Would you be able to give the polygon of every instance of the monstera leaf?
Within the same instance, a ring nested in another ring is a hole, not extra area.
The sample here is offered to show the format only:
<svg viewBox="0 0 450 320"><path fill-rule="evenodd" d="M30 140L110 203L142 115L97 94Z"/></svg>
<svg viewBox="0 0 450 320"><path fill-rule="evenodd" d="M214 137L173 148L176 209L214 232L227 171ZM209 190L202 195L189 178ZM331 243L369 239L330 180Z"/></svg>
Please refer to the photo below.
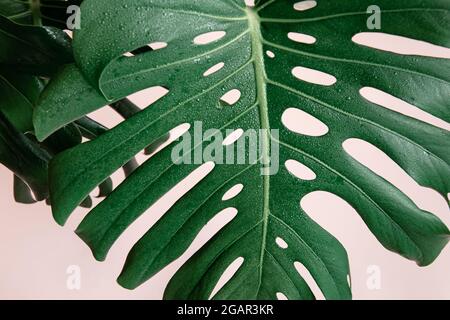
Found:
<svg viewBox="0 0 450 320"><path fill-rule="evenodd" d="M384 246L423 266L432 263L449 240L449 230L437 217L416 207L410 199L388 182L355 160L344 151L342 143L350 138L362 139L378 147L393 159L422 186L434 188L445 196L450 190L449 152L450 142L448 132L369 102L360 95L361 87L373 87L409 102L429 113L448 121L450 102L450 62L443 59L400 55L359 45L351 41L354 34L367 31L369 0L326 1L261 0L249 8L240 0L94 0L85 0L81 8L82 28L75 31L73 44L76 63L68 66L53 79L43 94L34 115L37 138L43 139L56 130L90 112L146 88L159 85L170 90L162 99L91 141L61 153L50 163L50 189L54 218L63 225L74 209L99 184L143 149L180 124L201 121L204 130L216 128L224 134L227 129L265 129L261 141L261 159L256 163L228 165L216 164L211 173L176 202L164 215L132 248L118 282L126 288L136 288L181 255L189 246L201 228L219 212L227 208L237 208L237 215L178 270L166 289L165 299L208 299L226 268L240 257L243 263L233 277L214 295L215 299L275 299L278 291L290 299L313 299L314 295L293 265L298 262L306 266L327 299L346 299L351 297L347 253L339 242L311 219L299 205L299 199L316 190L328 191L340 196L353 206L373 233ZM168 146L144 163L84 218L76 232L90 246L97 260L103 260L118 237L150 206L201 164L176 165ZM382 12L382 32L427 41L444 46L450 46L450 3L446 0L378 0ZM328 126L328 133L318 138L299 134L282 125L282 117L287 108L300 109ZM297 67L319 70L335 80L326 85L300 80L292 72ZM303 164L315 173L315 180L300 180L283 165L289 160ZM289 31L316 37L317 43L299 43L288 38ZM210 32L222 32L223 38L203 44L193 39ZM280 172L271 175L269 159L275 152L279 145ZM235 88L242 94L236 103L223 103L223 95ZM243 190L232 199L222 200L224 194L236 184L243 184ZM156 42L168 44L164 49L149 50ZM224 64L219 71L204 73L220 63ZM203 147L202 142L192 146L192 152ZM277 237L287 245L277 246ZM314 7L304 11L306 4Z"/></svg>

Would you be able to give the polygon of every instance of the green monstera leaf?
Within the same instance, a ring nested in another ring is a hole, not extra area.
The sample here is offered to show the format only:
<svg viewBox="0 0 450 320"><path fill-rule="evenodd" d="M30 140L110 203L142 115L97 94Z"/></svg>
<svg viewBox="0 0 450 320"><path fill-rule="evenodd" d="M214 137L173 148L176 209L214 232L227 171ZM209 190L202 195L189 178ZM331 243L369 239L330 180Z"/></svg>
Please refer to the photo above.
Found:
<svg viewBox="0 0 450 320"><path fill-rule="evenodd" d="M170 90L163 98L95 139L59 154L50 164L50 189L54 218L63 225L74 209L94 188L148 145L164 136L173 128L184 123L202 122L204 131L217 128L223 134L230 129L263 129L259 162L230 165L216 164L211 173L178 200L132 248L118 282L126 288L136 288L181 255L206 223L226 208L236 208L237 215L178 270L166 289L165 299L208 299L226 268L240 257L244 261L232 278L214 295L215 299L275 299L278 291L290 299L313 299L314 295L293 264L298 261L306 267L327 299L349 299L351 295L348 279L349 269L346 251L338 241L309 217L299 205L299 200L313 191L324 190L340 196L353 206L373 233L384 246L423 266L431 263L447 243L450 235L448 228L433 214L421 210L397 188L355 160L344 151L343 144L349 138L362 139L378 147L393 159L422 186L434 188L444 196L450 191L450 139L447 131L373 104L360 95L361 87L373 87L402 99L433 115L448 121L450 117L450 62L444 59L396 54L359 45L351 41L354 34L367 31L369 0L327 1L260 0L249 8L240 0L85 0L81 7L82 28L74 33L74 64L63 69L47 87L34 114L36 136L42 140L59 128L92 111L146 88L159 85ZM104 260L115 241L144 211L201 164L176 165L170 147L163 149L143 164L87 215L76 231L90 247L98 260ZM377 4L382 10L382 32L431 42L437 45L450 46L450 3L446 0L378 0ZM283 125L282 118L287 108L296 108L316 118L328 127L328 133L319 137L297 134ZM295 67L307 68L326 73L332 81L326 85L300 80L292 73ZM283 165L289 160L297 161L315 172L315 180L301 180ZM302 33L317 38L317 43L299 43L288 38L288 32ZM222 31L222 38L208 43L198 43L198 35ZM233 88L241 92L238 102L227 104L221 100ZM243 184L243 190L232 199L222 200L225 193L237 184ZM275 149L279 148L279 173L270 172ZM158 41L168 45L160 50L144 50ZM215 72L204 72L221 63L223 67ZM276 245L276 238L281 238L288 247ZM198 143L192 146L193 153L205 145Z"/></svg>

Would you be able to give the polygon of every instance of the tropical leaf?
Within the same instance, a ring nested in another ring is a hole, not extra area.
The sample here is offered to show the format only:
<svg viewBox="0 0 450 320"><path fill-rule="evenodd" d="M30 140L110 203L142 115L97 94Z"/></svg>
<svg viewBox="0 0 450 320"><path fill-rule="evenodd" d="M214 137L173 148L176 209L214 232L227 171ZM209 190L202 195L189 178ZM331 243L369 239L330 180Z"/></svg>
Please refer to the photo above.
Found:
<svg viewBox="0 0 450 320"><path fill-rule="evenodd" d="M42 82L39 78L27 75L23 75L12 72L13 71L0 70L0 95L2 98L0 101L0 109L19 131L23 133L33 131L32 116L34 106L44 86Z"/></svg>
<svg viewBox="0 0 450 320"><path fill-rule="evenodd" d="M48 164L52 156L67 149L71 148L81 143L82 137L78 128L73 124L69 124L55 132L42 142L38 142L33 134L32 116L34 107L44 87L44 82L37 77L0 69L0 162L14 172L14 195L17 202L24 203L32 203L36 202L32 195L33 191L37 200L42 200L48 198ZM112 188L105 185L100 185L101 195L110 192Z"/></svg>
<svg viewBox="0 0 450 320"><path fill-rule="evenodd" d="M275 299L278 291L292 299L313 299L314 295L293 264L298 261L308 269L327 299L346 299L351 297L347 253L340 243L311 219L299 205L299 199L316 190L331 192L343 198L355 208L371 231L384 246L423 266L432 262L449 240L449 230L437 217L418 208L405 194L347 154L341 145L349 138L362 139L376 146L394 160L422 186L433 188L445 196L450 190L449 152L450 140L447 131L373 104L362 97L359 91L364 86L377 88L413 104L433 115L449 121L450 61L443 59L401 55L357 45L351 40L354 35L367 30L367 10L372 0L317 1L317 6L307 11L295 10L293 0L256 1L254 9L237 0L194 0L190 1L160 0L84 0L82 7L83 27L75 32L74 45L75 64L66 66L51 82L43 94L34 115L36 135L40 139L90 112L148 87L161 86L170 90L166 96L97 138L59 154L50 164L50 187L53 215L58 223L64 224L77 205L97 186L136 154L180 124L202 121L204 130L217 128L223 133L228 129L279 129L279 138L265 131L262 140L261 163L226 165L216 164L211 173L178 201L132 248L118 282L128 289L137 287L181 255L188 247L203 226L222 210L233 207L239 211L234 219L223 228L178 271L166 288L165 298L208 299L225 269L240 256L245 260L231 279L213 298ZM165 148L143 164L84 218L77 231L99 260L103 260L118 237L149 207L201 164L175 165L170 148ZM380 0L376 2L382 9L382 32L431 42L437 45L450 46L450 3L446 0ZM302 135L289 130L281 122L286 108L300 109L326 124L330 132L320 137ZM338 80L326 86L297 79L293 74L294 67L310 68L333 76ZM290 159L309 167L317 175L315 180L302 180L290 173L284 165ZM193 42L196 37L214 31L225 31L224 38L202 45ZM278 144L280 172L269 176L268 159ZM304 44L289 40L288 31L316 37L316 44ZM232 88L241 91L240 100L229 106L219 100ZM227 190L241 182L245 188L233 199L221 201ZM168 43L165 49L149 51L140 49L156 42ZM203 72L223 62L224 68L207 76ZM277 245L277 237L287 244L284 249ZM204 148L203 144L196 144L191 151Z"/></svg>
<svg viewBox="0 0 450 320"><path fill-rule="evenodd" d="M32 141L23 133L19 132L0 108L0 162L12 171L34 191L37 200L42 200L48 197L48 163L50 159L50 155L44 150L40 148L39 144Z"/></svg>
<svg viewBox="0 0 450 320"><path fill-rule="evenodd" d="M14 198L16 202L26 204L31 204L36 202L32 194L32 191L28 186L22 179L15 175L14 176L13 184L14 192Z"/></svg>
<svg viewBox="0 0 450 320"><path fill-rule="evenodd" d="M66 10L69 5L80 4L79 0L65 1L53 1L29 2L9 1L5 0L0 5L0 14L8 18L0 16L0 42L2 46L0 50L0 111L2 112L1 147L0 161L14 172L14 195L16 202L30 204L45 199L49 204L47 179L48 171L48 163L51 157L58 153L81 143L82 139L80 129L85 129L80 125L68 124L40 143L34 138L32 119L33 109L44 87L46 81L30 74L45 76L51 75L63 64L73 61L72 55L71 40L63 31L55 28L36 26L26 26L17 24L34 24L34 9L39 10L39 21L44 23L58 12L66 14ZM99 197L105 197L113 190L112 179L106 179L99 187ZM81 205L88 208L92 206L92 199L88 196ZM40 16L49 10L53 13L48 17ZM127 173L132 169L126 168ZM36 3L39 7L35 8Z"/></svg>
<svg viewBox="0 0 450 320"><path fill-rule="evenodd" d="M28 26L17 24L7 18L0 15L0 42L2 45L0 48L0 67L3 69L8 68L17 72L29 73L34 75L47 76L52 75L61 65L73 62L70 38L61 30L50 27Z"/></svg>

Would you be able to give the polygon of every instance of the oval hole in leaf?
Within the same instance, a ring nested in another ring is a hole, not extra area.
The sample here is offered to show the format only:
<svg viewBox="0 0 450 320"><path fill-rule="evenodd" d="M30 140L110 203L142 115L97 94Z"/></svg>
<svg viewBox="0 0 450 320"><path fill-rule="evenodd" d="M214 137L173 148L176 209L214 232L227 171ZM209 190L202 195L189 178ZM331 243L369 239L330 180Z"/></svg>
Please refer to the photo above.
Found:
<svg viewBox="0 0 450 320"><path fill-rule="evenodd" d="M272 51L268 50L267 49L266 54L267 56L272 59L275 58L275 55Z"/></svg>
<svg viewBox="0 0 450 320"><path fill-rule="evenodd" d="M198 36L194 38L194 43L198 45L205 45L219 40L225 36L227 32L223 31L212 31L214 32L210 32L199 35Z"/></svg>
<svg viewBox="0 0 450 320"><path fill-rule="evenodd" d="M401 191L417 205L420 209L432 212L444 221L448 218L448 207L447 201L436 191L430 188L422 187L410 176L394 161L385 153L377 147L366 141L354 138L351 138L344 141L342 145L345 151L355 160L376 174L389 182ZM447 209L447 210L436 210L437 206Z"/></svg>
<svg viewBox="0 0 450 320"><path fill-rule="evenodd" d="M234 198L238 195L240 194L240 193L243 189L243 184L237 184L231 188L223 195L222 200L222 201L226 201Z"/></svg>
<svg viewBox="0 0 450 320"><path fill-rule="evenodd" d="M190 129L191 125L188 123L184 123L175 127L169 131L167 140L160 144L156 146L156 148L152 146L154 148L146 148L145 153L139 153L136 157L137 160L141 163L142 163L149 158L153 156L157 153L177 140L185 133Z"/></svg>
<svg viewBox="0 0 450 320"><path fill-rule="evenodd" d="M109 129L113 128L124 121L124 120L120 115L115 112L111 112L110 106L106 106L89 113L87 116L95 121L108 128Z"/></svg>
<svg viewBox="0 0 450 320"><path fill-rule="evenodd" d="M363 87L360 91L361 96L363 96L368 101L383 107L419 120L443 129L450 131L450 123L447 122L426 112L415 106L410 104L405 101L391 95L383 91L370 87Z"/></svg>
<svg viewBox="0 0 450 320"><path fill-rule="evenodd" d="M122 55L126 57L131 57L136 56L136 55L145 53L162 49L166 47L167 47L168 44L164 42L154 42L147 45L134 50L132 52L128 52Z"/></svg>
<svg viewBox="0 0 450 320"><path fill-rule="evenodd" d="M225 138L222 144L225 146L226 146L230 145L234 143L243 135L244 131L243 129L237 129Z"/></svg>
<svg viewBox="0 0 450 320"><path fill-rule="evenodd" d="M217 72L223 68L225 64L223 63L225 62L221 62L217 64L208 69L208 70L204 72L203 76L207 77L208 76Z"/></svg>
<svg viewBox="0 0 450 320"><path fill-rule="evenodd" d="M325 298L321 290L317 284L315 280L307 268L301 263L297 261L295 263L294 261L294 266L297 271L305 281L308 285L317 300L325 300Z"/></svg>
<svg viewBox="0 0 450 320"><path fill-rule="evenodd" d="M317 137L325 135L329 132L328 126L318 119L302 110L295 108L289 108L284 111L282 118L282 122L286 128L293 132L304 135Z"/></svg>
<svg viewBox="0 0 450 320"><path fill-rule="evenodd" d="M287 296L284 294L280 292L277 292L276 295L277 299L280 300L288 300Z"/></svg>
<svg viewBox="0 0 450 320"><path fill-rule="evenodd" d="M254 7L255 5L255 0L245 0L245 2L246 6L250 7Z"/></svg>
<svg viewBox="0 0 450 320"><path fill-rule="evenodd" d="M159 50L167 47L169 45L165 42L154 42L149 44L148 43L148 47L149 47L154 50Z"/></svg>
<svg viewBox="0 0 450 320"><path fill-rule="evenodd" d="M310 168L303 164L295 160L290 159L285 162L285 165L288 171L293 175L298 178L302 180L308 180L308 181L317 179L316 178L316 174Z"/></svg>
<svg viewBox="0 0 450 320"><path fill-rule="evenodd" d="M288 38L293 41L299 43L309 44L313 44L316 42L316 38L312 36L300 33L294 32L289 32L288 34Z"/></svg>
<svg viewBox="0 0 450 320"><path fill-rule="evenodd" d="M357 34L352 37L352 41L357 44L384 51L392 52L404 55L416 55L440 58L450 58L450 48L448 48L436 45L423 41L390 34L374 32L363 32Z"/></svg>
<svg viewBox="0 0 450 320"><path fill-rule="evenodd" d="M305 11L313 8L317 6L317 2L315 1L307 0L309 1L301 1L294 4L294 9L298 11Z"/></svg>
<svg viewBox="0 0 450 320"><path fill-rule="evenodd" d="M328 86L334 85L337 81L336 77L327 73L313 69L298 66L293 68L292 73L297 79L311 83L319 85Z"/></svg>
<svg viewBox="0 0 450 320"><path fill-rule="evenodd" d="M210 301L233 277L242 265L244 263L244 259L243 257L239 257L229 265L224 272L218 281L209 298Z"/></svg>
<svg viewBox="0 0 450 320"><path fill-rule="evenodd" d="M278 236L275 240L276 244L281 248L283 249L287 249L288 247L288 245L285 240L279 237Z"/></svg>
<svg viewBox="0 0 450 320"><path fill-rule="evenodd" d="M137 105L139 108L144 109L150 105L151 105L165 96L170 92L167 88L160 86L155 86L153 87L147 88L130 95L127 97L130 101Z"/></svg>
<svg viewBox="0 0 450 320"><path fill-rule="evenodd" d="M237 89L232 89L226 93L220 98L220 102L223 104L230 106L231 106L238 102L241 96L241 92Z"/></svg>

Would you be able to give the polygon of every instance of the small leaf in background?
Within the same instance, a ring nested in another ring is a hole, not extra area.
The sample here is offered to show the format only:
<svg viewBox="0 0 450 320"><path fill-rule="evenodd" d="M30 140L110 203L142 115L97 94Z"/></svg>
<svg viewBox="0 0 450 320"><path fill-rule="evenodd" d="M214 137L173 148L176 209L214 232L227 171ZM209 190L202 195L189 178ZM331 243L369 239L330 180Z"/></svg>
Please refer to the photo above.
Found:
<svg viewBox="0 0 450 320"><path fill-rule="evenodd" d="M62 65L67 64L73 61L70 37L61 30L50 27L28 26L17 24L7 18L0 15L0 68L7 68L11 70L29 73L34 75L47 76L51 75Z"/></svg>
<svg viewBox="0 0 450 320"><path fill-rule="evenodd" d="M48 163L51 157L45 150L41 149L39 145L31 140L24 134L16 129L12 123L8 119L0 109L0 162L11 170L33 190L36 200L42 200L48 197Z"/></svg>
<svg viewBox="0 0 450 320"><path fill-rule="evenodd" d="M24 181L20 178L15 175L14 176L14 180L13 184L14 188L14 198L16 202L26 204L28 204L37 203L32 194L32 191Z"/></svg>
<svg viewBox="0 0 450 320"><path fill-rule="evenodd" d="M0 103L0 109L14 126L23 133L34 131L33 130L32 118L34 106L43 88L43 84L37 77L26 75L17 74L10 71L0 70L0 94L1 98Z"/></svg>

